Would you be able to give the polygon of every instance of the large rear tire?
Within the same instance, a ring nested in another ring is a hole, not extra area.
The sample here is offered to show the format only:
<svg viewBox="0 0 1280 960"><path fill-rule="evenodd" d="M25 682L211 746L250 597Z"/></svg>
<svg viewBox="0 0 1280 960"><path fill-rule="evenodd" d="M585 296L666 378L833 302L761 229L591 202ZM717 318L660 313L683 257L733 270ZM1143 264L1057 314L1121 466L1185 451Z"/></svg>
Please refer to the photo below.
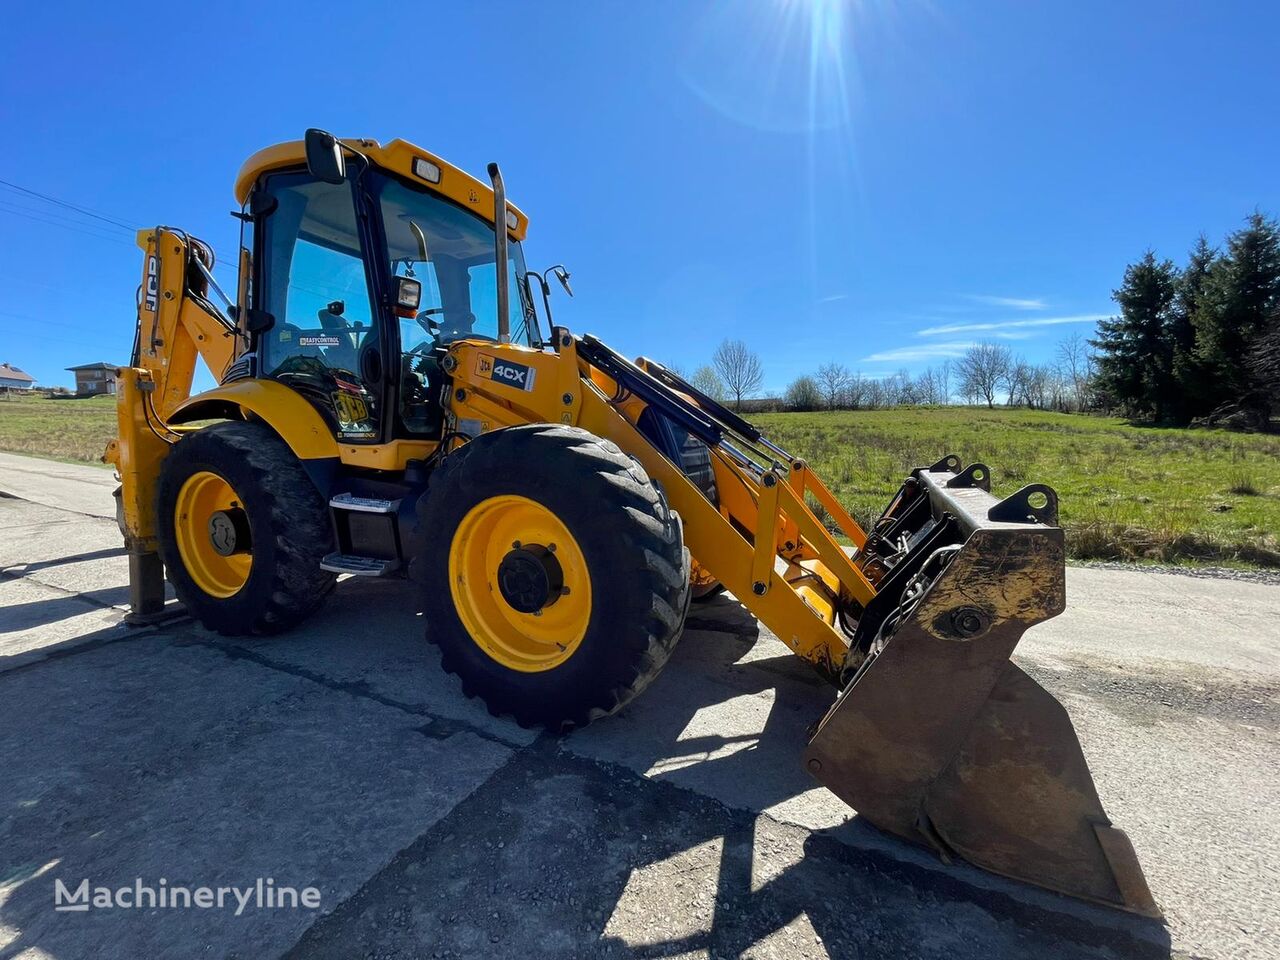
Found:
<svg viewBox="0 0 1280 960"><path fill-rule="evenodd" d="M680 521L640 465L611 443L575 427L531 424L482 435L449 456L431 477L423 519L433 543L422 562L428 638L440 647L444 669L459 676L466 696L482 698L493 715L510 715L522 725L568 730L617 711L643 690L663 668L681 634L690 596L688 551L683 547Z"/></svg>
<svg viewBox="0 0 1280 960"><path fill-rule="evenodd" d="M165 459L160 473L158 500L160 550L168 578L189 612L206 627L228 635L279 632L293 627L315 611L333 588L335 576L320 569L320 560L331 548L332 536L326 504L292 451L272 430L262 424L231 421L204 428L180 440Z"/></svg>

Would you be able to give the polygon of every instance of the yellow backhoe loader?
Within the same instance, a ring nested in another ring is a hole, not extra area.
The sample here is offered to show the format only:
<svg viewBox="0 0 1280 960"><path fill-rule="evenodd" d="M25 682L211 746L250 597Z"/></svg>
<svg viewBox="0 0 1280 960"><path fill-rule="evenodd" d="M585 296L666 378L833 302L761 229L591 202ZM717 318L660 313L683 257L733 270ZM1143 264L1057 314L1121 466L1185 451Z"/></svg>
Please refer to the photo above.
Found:
<svg viewBox="0 0 1280 960"><path fill-rule="evenodd" d="M564 731L615 712L649 685L671 655L692 597L725 588L834 686L834 705L816 725L803 760L814 776L879 828L998 873L1149 916L1159 916L1128 838L1107 820L1070 721L1059 703L1008 659L1025 629L1064 610L1064 549L1053 490L1035 483L1000 499L991 493L989 468L948 456L912 472L877 522L865 532L805 463L658 362L623 358L599 340L551 324L550 279L569 286L563 267L533 273L524 263L527 216L507 201L496 164L486 184L407 141L345 140L311 129L303 140L270 147L247 160L234 185L242 228L238 289L227 297L213 280L211 248L180 230L162 226L137 234L144 256L132 363L118 377L118 434L105 455L121 476L120 512L130 563L133 618L141 621L162 613L165 576L193 618L226 635L291 629L319 609L340 575L407 578L420 593L429 637L468 695L520 723ZM211 369L218 386L192 396L197 358Z"/></svg>

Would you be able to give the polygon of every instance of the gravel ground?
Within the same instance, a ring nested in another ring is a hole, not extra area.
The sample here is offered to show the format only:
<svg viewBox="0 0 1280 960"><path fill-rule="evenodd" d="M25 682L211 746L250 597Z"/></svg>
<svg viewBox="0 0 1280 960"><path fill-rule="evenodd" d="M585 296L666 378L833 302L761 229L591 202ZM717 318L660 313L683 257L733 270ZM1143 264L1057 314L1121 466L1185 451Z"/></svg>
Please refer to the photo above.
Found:
<svg viewBox="0 0 1280 960"><path fill-rule="evenodd" d="M1116 561L1073 561L1068 565L1096 569L1132 571L1150 573L1174 574L1205 579L1219 579L1275 585L1280 586L1280 570L1264 569L1249 569L1213 566L1191 566L1160 564L1147 564Z"/></svg>

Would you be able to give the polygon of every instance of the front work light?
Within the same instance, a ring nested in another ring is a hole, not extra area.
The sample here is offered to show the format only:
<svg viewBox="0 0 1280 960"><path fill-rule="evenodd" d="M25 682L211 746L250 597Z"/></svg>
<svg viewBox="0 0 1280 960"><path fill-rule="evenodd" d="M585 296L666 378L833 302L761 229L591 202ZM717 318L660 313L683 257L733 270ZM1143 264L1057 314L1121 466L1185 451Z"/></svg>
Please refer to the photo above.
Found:
<svg viewBox="0 0 1280 960"><path fill-rule="evenodd" d="M394 313L400 317L412 318L416 317L421 300L422 287L419 280L408 277L398 277L395 292Z"/></svg>
<svg viewBox="0 0 1280 960"><path fill-rule="evenodd" d="M413 162L413 173L425 181L435 184L439 184L441 177L441 168L437 164L422 158L415 158Z"/></svg>

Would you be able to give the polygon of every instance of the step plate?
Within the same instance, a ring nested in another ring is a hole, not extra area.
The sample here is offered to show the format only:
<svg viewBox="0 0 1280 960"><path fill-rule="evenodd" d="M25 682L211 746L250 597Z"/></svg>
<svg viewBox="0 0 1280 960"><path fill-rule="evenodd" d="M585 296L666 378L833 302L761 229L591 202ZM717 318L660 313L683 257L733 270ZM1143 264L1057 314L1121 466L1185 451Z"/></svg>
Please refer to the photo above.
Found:
<svg viewBox="0 0 1280 960"><path fill-rule="evenodd" d="M381 514L391 514L397 512L401 500L390 500L360 497L346 493L337 495L331 498L330 505L332 509Z"/></svg>
<svg viewBox="0 0 1280 960"><path fill-rule="evenodd" d="M380 577L397 570L401 564L399 560L391 560L335 553L325 555L320 564L321 568L330 572L368 577Z"/></svg>

